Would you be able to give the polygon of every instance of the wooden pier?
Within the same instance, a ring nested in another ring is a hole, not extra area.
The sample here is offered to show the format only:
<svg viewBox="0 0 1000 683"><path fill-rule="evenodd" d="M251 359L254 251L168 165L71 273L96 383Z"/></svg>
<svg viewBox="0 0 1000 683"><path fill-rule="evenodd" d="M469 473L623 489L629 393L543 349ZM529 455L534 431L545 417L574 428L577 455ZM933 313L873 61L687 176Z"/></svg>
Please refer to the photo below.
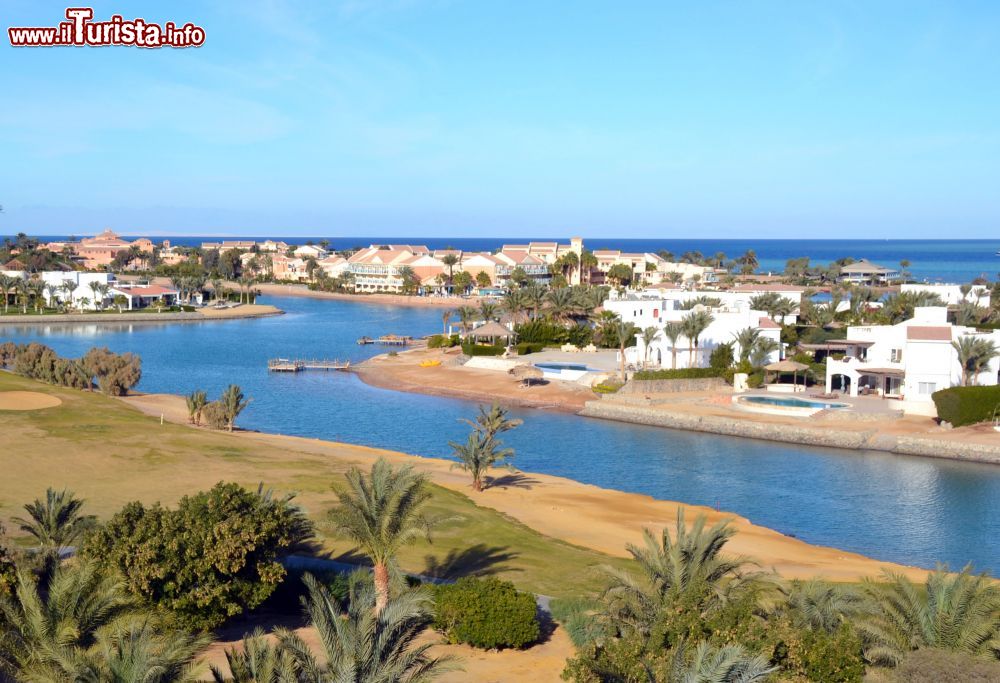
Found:
<svg viewBox="0 0 1000 683"><path fill-rule="evenodd" d="M376 344L394 346L405 346L411 344L413 340L410 336L385 335L378 338L362 337L357 340L358 345Z"/></svg>
<svg viewBox="0 0 1000 683"><path fill-rule="evenodd" d="M350 368L350 361L342 361L338 359L316 359L308 360L277 358L268 361L268 370L272 372L297 372L307 370L346 370Z"/></svg>

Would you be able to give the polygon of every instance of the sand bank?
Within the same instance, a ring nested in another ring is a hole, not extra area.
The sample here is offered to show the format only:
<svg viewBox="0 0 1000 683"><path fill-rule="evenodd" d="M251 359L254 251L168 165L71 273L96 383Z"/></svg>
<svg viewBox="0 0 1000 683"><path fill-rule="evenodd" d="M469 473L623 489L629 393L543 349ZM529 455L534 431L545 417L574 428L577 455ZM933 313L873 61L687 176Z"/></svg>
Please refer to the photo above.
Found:
<svg viewBox="0 0 1000 683"><path fill-rule="evenodd" d="M466 297L412 296L389 294L355 294L317 291L311 290L305 285L263 283L254 285L254 289L259 290L262 295L283 296L338 300L383 305L452 308L457 308L463 306L478 306L481 299L474 296Z"/></svg>
<svg viewBox="0 0 1000 683"><path fill-rule="evenodd" d="M179 311L163 312L140 312L126 313L106 312L39 315L12 315L0 316L0 324L41 325L89 323L164 323L187 322L204 322L208 320L217 320L265 317L284 314L282 310L272 305L244 305L222 309L203 308L190 312Z"/></svg>
<svg viewBox="0 0 1000 683"><path fill-rule="evenodd" d="M62 400L55 396L39 392L23 391L7 391L5 392L0 392L0 411L27 411L38 410L55 407L61 405Z"/></svg>
<svg viewBox="0 0 1000 683"><path fill-rule="evenodd" d="M517 485L490 488L478 494L472 492L466 473L452 468L452 462L444 459L418 457L384 450L289 436L242 432L232 438L249 439L269 445L277 455L283 451L302 452L342 460L346 455L365 466L381 456L397 463L414 464L439 485L470 495L477 504L494 509L543 534L614 556L626 557L625 544L640 542L643 527L657 529L675 524L678 508L684 508L688 519L704 513L711 522L729 518L737 533L727 547L731 552L749 555L788 578L825 577L834 580L853 581L863 577L878 576L884 568L901 572L920 582L926 575L926 570L873 560L862 555L828 547L812 545L751 522L745 518L709 508L653 499L649 496L606 489L551 475L526 473ZM124 399L130 404L149 414L182 423L188 421L184 398L168 395L147 395Z"/></svg>

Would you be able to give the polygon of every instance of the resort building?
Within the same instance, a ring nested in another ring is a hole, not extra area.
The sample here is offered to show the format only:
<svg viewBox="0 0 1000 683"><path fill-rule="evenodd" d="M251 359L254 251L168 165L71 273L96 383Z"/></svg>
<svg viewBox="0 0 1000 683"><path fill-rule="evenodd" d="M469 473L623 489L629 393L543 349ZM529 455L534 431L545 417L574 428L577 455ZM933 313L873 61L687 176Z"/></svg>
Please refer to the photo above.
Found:
<svg viewBox="0 0 1000 683"><path fill-rule="evenodd" d="M901 274L895 270L877 265L867 260L864 259L841 267L838 281L852 284L883 285L899 278Z"/></svg>
<svg viewBox="0 0 1000 683"><path fill-rule="evenodd" d="M737 358L741 351L736 340L737 334L748 328L756 330L759 337L769 338L774 341L776 350L769 353L762 360L764 364L779 360L781 326L769 318L766 312L751 309L748 295L726 297L715 306L696 305L692 308L685 308L685 303L697 298L699 294L681 290L646 290L638 292L632 292L620 297L613 292L611 298L604 302L603 308L619 315L623 321L632 323L641 331L649 327L656 327L662 331L647 349L637 333L637 346L626 349L626 362L636 367L644 366L670 368L707 367L711 352L723 343L732 343ZM680 322L692 312L708 312L712 318L710 323L698 337L697 342L682 335L678 338L676 348L662 333L663 325L672 322Z"/></svg>
<svg viewBox="0 0 1000 683"><path fill-rule="evenodd" d="M325 257L328 252L324 249L315 245L302 245L295 248L293 251L294 256L303 259L307 259L312 258L317 260Z"/></svg>
<svg viewBox="0 0 1000 683"><path fill-rule="evenodd" d="M51 251L69 253L72 260L84 268L90 270L103 270L110 266L118 254L122 252L127 252L135 248L139 254L149 255L154 251L154 245L149 239L141 238L131 242L122 238L109 228L96 236L82 239L78 241L50 242L45 247Z"/></svg>
<svg viewBox="0 0 1000 683"><path fill-rule="evenodd" d="M579 237L572 237L569 244L560 244L556 242L530 242L526 244L510 244L502 246L500 253L511 254L525 253L547 265L553 265L569 252L575 252L578 262L584 251L583 239ZM580 284L582 280L581 268L577 267L569 273L569 284Z"/></svg>
<svg viewBox="0 0 1000 683"><path fill-rule="evenodd" d="M219 242L202 242L201 249L205 251L217 250L218 251L225 251L233 249L244 251L251 251L255 246L257 242L250 240L227 240Z"/></svg>
<svg viewBox="0 0 1000 683"><path fill-rule="evenodd" d="M288 251L289 245L283 241L275 241L269 239L256 244L257 248L260 252L275 253L275 252L284 254Z"/></svg>
<svg viewBox="0 0 1000 683"><path fill-rule="evenodd" d="M954 325L947 322L947 308L943 307L916 308L913 318L894 325L864 326L848 326L847 339L838 343L842 348L841 352L827 357L826 392L840 392L851 396L868 395L902 400L904 411L935 415L931 395L936 391L958 385L962 382L962 368L952 342L966 336L990 339L1000 348L1000 330L981 332L974 328ZM973 382L982 385L997 385L1000 358L994 358Z"/></svg>
<svg viewBox="0 0 1000 683"><path fill-rule="evenodd" d="M61 305L66 305L73 308L95 310L102 307L113 298L111 287L116 283L114 275L107 273L90 273L74 271L46 271L39 274L39 279L43 285L43 295L47 306L54 307Z"/></svg>
<svg viewBox="0 0 1000 683"><path fill-rule="evenodd" d="M171 306L178 302L179 292L175 288L139 283L128 283L118 282L110 290L110 300L105 303L112 304L116 296L124 296L127 302L122 308L126 310L136 310L146 308L162 301L164 305Z"/></svg>
<svg viewBox="0 0 1000 683"><path fill-rule="evenodd" d="M967 302L986 307L991 306L991 291L989 287L981 285L933 284L902 284L900 288L902 292L937 294L946 305L957 306L963 302ZM968 287L968 291L963 293L963 287Z"/></svg>

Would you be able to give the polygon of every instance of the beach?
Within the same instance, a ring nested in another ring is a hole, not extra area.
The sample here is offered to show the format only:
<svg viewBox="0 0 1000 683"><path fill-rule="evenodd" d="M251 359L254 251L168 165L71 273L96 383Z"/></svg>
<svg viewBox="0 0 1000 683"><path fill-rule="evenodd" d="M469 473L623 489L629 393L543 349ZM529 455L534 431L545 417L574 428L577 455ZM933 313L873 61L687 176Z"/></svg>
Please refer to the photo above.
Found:
<svg viewBox="0 0 1000 683"><path fill-rule="evenodd" d="M916 580L923 580L927 570L876 560L834 548L812 545L753 523L743 517L711 508L655 499L649 496L606 489L551 475L525 473L517 480L473 494L466 474L452 467L453 461L404 454L385 450L299 437L253 432L235 432L235 438L251 440L271 446L276 451L294 451L336 460L347 458L366 467L381 456L397 464L411 464L423 471L437 484L473 497L474 501L510 517L543 534L614 556L626 557L625 543L641 543L642 528L660 529L675 524L678 510L683 509L688 520L703 513L711 523L729 519L737 533L727 547L731 553L751 555L767 568L773 568L786 578L822 577L841 582L879 576L884 569L902 573ZM183 397L159 394L124 398L125 402L150 415L187 425L187 411Z"/></svg>
<svg viewBox="0 0 1000 683"><path fill-rule="evenodd" d="M457 308L463 306L478 306L481 300L478 296L459 297L421 296L412 296L380 293L372 294L352 294L311 290L306 285L262 283L253 285L263 296L285 296L348 301L381 305L448 308Z"/></svg>

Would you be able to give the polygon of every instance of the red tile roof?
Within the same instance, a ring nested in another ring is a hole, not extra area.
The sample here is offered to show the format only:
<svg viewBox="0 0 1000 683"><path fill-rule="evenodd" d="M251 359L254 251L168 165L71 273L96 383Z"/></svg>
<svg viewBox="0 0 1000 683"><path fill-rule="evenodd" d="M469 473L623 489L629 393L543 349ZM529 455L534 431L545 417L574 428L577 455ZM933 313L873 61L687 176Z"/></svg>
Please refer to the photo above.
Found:
<svg viewBox="0 0 1000 683"><path fill-rule="evenodd" d="M179 294L176 289L169 288L156 285L151 285L143 287L122 287L118 289L127 295L148 297L149 296L158 296L166 294Z"/></svg>
<svg viewBox="0 0 1000 683"><path fill-rule="evenodd" d="M758 325L760 328L767 329L781 329L781 326L769 317L761 317L759 320Z"/></svg>

